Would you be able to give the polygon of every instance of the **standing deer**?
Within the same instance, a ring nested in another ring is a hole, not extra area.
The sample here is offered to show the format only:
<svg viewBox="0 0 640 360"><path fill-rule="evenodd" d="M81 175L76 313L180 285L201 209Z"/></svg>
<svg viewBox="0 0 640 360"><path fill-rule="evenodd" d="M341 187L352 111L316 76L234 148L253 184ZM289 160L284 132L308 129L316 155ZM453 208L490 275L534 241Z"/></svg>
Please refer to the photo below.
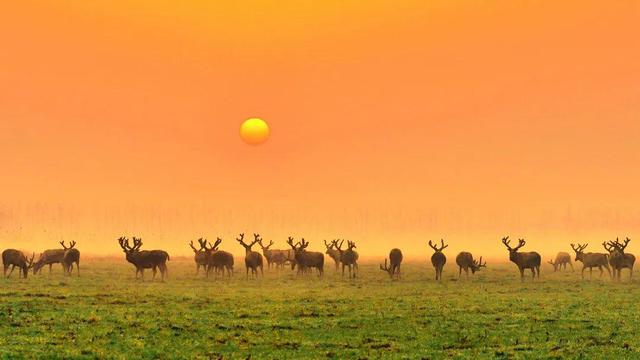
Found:
<svg viewBox="0 0 640 360"><path fill-rule="evenodd" d="M49 265L49 272L51 275L52 269L52 265L56 263L62 263L66 250L64 249L49 249L40 254L39 258L33 266L33 271L34 275L38 273L44 265ZM64 265L62 265L63 271L65 270Z"/></svg>
<svg viewBox="0 0 640 360"><path fill-rule="evenodd" d="M273 259L274 250L270 250L269 248L274 244L272 240L271 239L269 244L265 246L262 241L262 239L261 238L258 242L259 246L262 248L264 257L267 261L268 269L270 269L273 261L272 259Z"/></svg>
<svg viewBox="0 0 640 360"><path fill-rule="evenodd" d="M342 251L342 246L344 242L343 239L340 243L335 245L340 254L340 262L342 265L342 275L344 278L345 271L345 267L347 267L349 271L349 278L355 278L358 267L357 263L358 255L353 249L356 248L356 244L348 239L347 242L347 249Z"/></svg>
<svg viewBox="0 0 640 360"><path fill-rule="evenodd" d="M389 256L389 260L390 266L387 265L387 258L385 261L384 267L380 263L380 269L387 272L392 279L394 279L394 277L399 280L401 275L400 272L400 268L403 258L401 250L397 248L395 248L390 251Z"/></svg>
<svg viewBox="0 0 640 360"><path fill-rule="evenodd" d="M608 252L610 253L609 262L613 270L613 278L620 281L621 277L621 270L624 268L628 268L630 271L630 280L633 274L633 269L635 261L635 256L632 254L624 252L628 244L631 240L627 237L624 242L624 244L620 242L618 238L614 241L607 242L603 242L603 245Z"/></svg>
<svg viewBox="0 0 640 360"><path fill-rule="evenodd" d="M566 270L567 263L568 264L569 264L573 272L574 270L571 260L571 257L568 253L564 252L558 252L556 256L554 261L549 259L548 263L552 265L554 268L554 272L555 272L562 269Z"/></svg>
<svg viewBox="0 0 640 360"><path fill-rule="evenodd" d="M138 273L140 273L142 280L144 276L144 269L149 269L150 267L153 271L153 277L155 280L157 269L160 269L162 281L168 272L166 264L166 261L170 260L169 255L166 251L160 250L140 250L140 248L143 244L140 238L133 237L133 248L129 244L129 240L125 237L120 237L118 241L126 256L126 260L131 263L136 267L136 280L138 277Z"/></svg>
<svg viewBox="0 0 640 360"><path fill-rule="evenodd" d="M436 280L441 280L443 268L446 262L446 256L441 252L449 245L445 245L443 239L441 239L441 246L439 247L434 244L429 239L428 245L435 251L431 258L431 262L435 269L436 275Z"/></svg>
<svg viewBox="0 0 640 360"><path fill-rule="evenodd" d="M600 276L604 275L603 274L603 266L608 271L610 278L612 275L609 267L608 260L609 255L601 253L584 253L584 249L589 245L587 244L581 245L580 243L576 246L573 244L570 245L576 254L575 261L581 261L583 264L581 275L584 280L584 272L587 267L590 271L590 280L592 277L592 271L593 267L598 267L600 271Z"/></svg>
<svg viewBox="0 0 640 360"><path fill-rule="evenodd" d="M473 275L475 272L480 270L482 267L486 267L486 261L483 265L482 260L482 255L479 260L474 260L472 254L468 252L460 252L456 257L456 263L459 267L459 277L460 279L462 270L464 270L467 277L468 277L468 272L470 268Z"/></svg>
<svg viewBox="0 0 640 360"><path fill-rule="evenodd" d="M59 242L65 250L64 257L63 255L62 263L64 270L65 274L71 276L71 274L73 269L73 265L75 262L77 271L77 276L80 276L79 264L80 258L80 251L75 248L76 242L71 240L69 247L65 246L64 241Z"/></svg>
<svg viewBox="0 0 640 360"><path fill-rule="evenodd" d="M506 246L509 252L509 260L517 265L521 275L521 281L524 281L524 269L531 269L532 273L532 279L535 279L537 271L537 274L539 280L540 274L541 256L536 252L524 252L520 253L517 251L527 243L524 239L519 239L519 244L514 248L509 247L510 241L508 236L502 239L502 243Z"/></svg>
<svg viewBox="0 0 640 360"><path fill-rule="evenodd" d="M333 240L330 244L326 242L328 241L324 240L325 248L326 246L326 251L325 253L331 258L332 258L335 264L335 269L336 273L339 269L340 261L340 252L335 248L337 240Z"/></svg>
<svg viewBox="0 0 640 360"><path fill-rule="evenodd" d="M236 238L239 244L245 248L245 257L246 275L248 280L250 268L252 273L257 279L258 274L256 269L260 268L260 272L263 277L263 259L261 254L257 252L251 250L252 246L257 243L261 240L258 234L254 234L254 241L249 244L244 243L243 239L245 234L241 233L239 238Z"/></svg>
<svg viewBox="0 0 640 360"><path fill-rule="evenodd" d="M287 244L290 245L295 254L295 259L298 266L298 275L314 268L318 269L319 277L323 277L324 265L324 254L320 252L312 252L306 251L307 246L308 248L309 243L303 238L297 244L293 244L293 237L288 237Z"/></svg>
<svg viewBox="0 0 640 360"><path fill-rule="evenodd" d="M207 252L206 248L207 240L199 237L198 242L200 247L198 250L195 246L192 240L189 244L194 252L194 260L196 264L196 277L199 273L200 267L203 267L205 270L207 265L206 252Z"/></svg>
<svg viewBox="0 0 640 360"><path fill-rule="evenodd" d="M207 278L211 269L214 269L214 273L217 277L218 272L224 276L225 269L227 272L228 277L231 277L233 273L234 259L232 254L226 251L218 250L218 246L222 243L222 239L218 237L213 245L208 248L205 242L206 260L206 273Z"/></svg>
<svg viewBox="0 0 640 360"><path fill-rule="evenodd" d="M4 275L8 279L16 267L22 270L22 276L26 279L28 274L28 270L33 266L34 262L35 252L30 259L22 252L18 250L14 249L7 249L3 251L2 256ZM8 275L7 270L10 265L12 267Z"/></svg>

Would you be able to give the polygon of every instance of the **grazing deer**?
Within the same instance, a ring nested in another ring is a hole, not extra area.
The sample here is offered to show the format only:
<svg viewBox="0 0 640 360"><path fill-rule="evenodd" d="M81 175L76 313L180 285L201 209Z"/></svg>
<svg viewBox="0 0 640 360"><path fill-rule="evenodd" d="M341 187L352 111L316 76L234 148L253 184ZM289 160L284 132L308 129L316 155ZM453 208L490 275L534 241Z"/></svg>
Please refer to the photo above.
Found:
<svg viewBox="0 0 640 360"><path fill-rule="evenodd" d="M345 267L347 267L349 271L349 278L355 278L358 267L357 264L358 254L352 249L356 248L356 244L348 239L347 242L347 249L342 251L343 240L338 244L336 239L336 248L340 254L340 262L342 265L342 275L344 278L345 271Z"/></svg>
<svg viewBox="0 0 640 360"><path fill-rule="evenodd" d="M261 240L258 234L254 234L254 241L249 244L244 243L243 239L245 234L241 233L239 238L236 238L239 244L245 248L245 261L247 280L249 276L249 270L251 269L252 274L257 278L258 274L257 271L258 267L263 277L263 259L261 254L257 252L251 250L252 246L257 243Z"/></svg>
<svg viewBox="0 0 640 360"><path fill-rule="evenodd" d="M270 269L273 261L272 259L274 254L274 250L270 250L269 248L274 244L272 240L271 239L269 244L265 246L262 241L262 239L261 238L258 242L259 246L262 248L264 257L267 261L268 269Z"/></svg>
<svg viewBox="0 0 640 360"><path fill-rule="evenodd" d="M76 242L71 240L69 247L65 246L64 241L59 242L65 250L66 250L63 257L62 262L65 274L71 276L71 274L73 269L73 265L75 262L77 271L77 276L80 276L79 264L80 258L80 251L75 248Z"/></svg>
<svg viewBox="0 0 640 360"><path fill-rule="evenodd" d="M66 250L64 249L49 249L40 254L39 258L33 266L33 271L34 275L38 273L44 265L49 265L49 272L51 275L52 269L52 265L56 263L62 263ZM62 265L63 271L65 270L64 265Z"/></svg>
<svg viewBox="0 0 640 360"><path fill-rule="evenodd" d="M232 254L226 251L218 250L218 246L222 243L222 239L218 237L213 245L208 248L205 242L206 256L206 273L207 278L211 269L214 269L214 272L216 275L220 272L223 276L226 269L228 277L231 277L233 273L234 259Z"/></svg>
<svg viewBox="0 0 640 360"><path fill-rule="evenodd" d="M435 251L431 258L431 262L435 269L436 275L436 280L441 280L443 268L446 262L446 257L443 253L442 250L449 246L445 245L443 239L441 239L441 246L439 247L434 244L429 239L428 245Z"/></svg>
<svg viewBox="0 0 640 360"><path fill-rule="evenodd" d="M387 258L385 261L384 267L380 263L380 269L387 272L392 279L394 279L394 277L399 280L401 275L400 272L400 268L403 258L402 253L400 249L395 248L390 251L389 256L389 260L390 266L387 265Z"/></svg>
<svg viewBox="0 0 640 360"><path fill-rule="evenodd" d="M568 264L569 264L573 272L574 270L571 260L571 256L568 253L564 252L558 252L555 258L555 260L549 260L548 263L552 265L554 268L554 272L555 272L562 269L562 270L566 270L567 263Z"/></svg>
<svg viewBox="0 0 640 360"><path fill-rule="evenodd" d="M621 270L624 268L628 268L630 271L630 280L633 274L633 269L635 261L635 256L632 254L624 252L628 244L631 240L627 237L624 242L624 244L620 242L618 238L614 241L607 242L603 242L603 245L608 252L610 253L609 262L613 270L613 278L620 281L621 277Z"/></svg>
<svg viewBox="0 0 640 360"><path fill-rule="evenodd" d="M598 267L600 271L600 276L604 275L603 274L603 266L608 271L610 278L612 275L609 267L608 260L609 255L601 253L584 253L584 249L589 245L587 244L581 245L580 243L576 246L573 244L570 245L576 254L575 261L581 261L583 264L582 273L582 279L584 279L584 272L587 267L590 271L590 280L592 277L592 271L593 267Z"/></svg>
<svg viewBox="0 0 640 360"><path fill-rule="evenodd" d="M309 243L303 238L297 244L293 244L293 237L288 237L287 244L290 245L295 254L295 259L298 266L298 275L314 268L318 269L319 277L323 277L324 265L324 254L320 252L312 252L306 251L307 246L308 248Z"/></svg>
<svg viewBox="0 0 640 360"><path fill-rule="evenodd" d="M133 248L129 244L129 240L125 237L120 237L118 241L126 256L126 260L131 263L136 267L136 280L138 277L138 273L140 273L142 280L144 276L144 269L148 269L151 268L153 272L153 277L155 280L157 269L160 269L162 281L168 272L166 264L166 261L170 260L169 255L166 251L160 250L140 250L140 248L143 244L140 238L133 237Z"/></svg>
<svg viewBox="0 0 640 360"><path fill-rule="evenodd" d="M532 273L532 279L535 279L537 271L537 274L539 280L540 274L541 256L536 252L522 252L520 253L517 251L527 243L524 239L519 239L519 244L514 248L509 247L510 241L508 236L502 239L502 243L506 246L509 252L509 260L517 265L521 275L521 281L524 281L524 269L531 269Z"/></svg>
<svg viewBox="0 0 640 360"><path fill-rule="evenodd" d="M14 249L7 249L3 251L2 256L4 275L8 279L16 267L22 270L22 276L26 279L28 274L28 270L33 266L34 262L35 252L30 259L22 252L18 250ZM10 265L12 267L8 275L7 270Z"/></svg>
<svg viewBox="0 0 640 360"><path fill-rule="evenodd" d="M207 252L206 247L207 240L201 238L197 240L201 248L197 249L194 244L191 240L189 244L194 252L194 260L196 264L196 277L199 273L200 267L203 267L205 270L207 265L206 252Z"/></svg>
<svg viewBox="0 0 640 360"><path fill-rule="evenodd" d="M460 252L456 257L456 263L459 267L459 277L460 279L462 270L464 270L467 277L468 277L468 272L470 268L473 275L475 272L480 270L482 267L486 267L486 261L483 265L482 260L482 255L479 260L474 260L472 254L468 252Z"/></svg>
<svg viewBox="0 0 640 360"><path fill-rule="evenodd" d="M330 259L331 257L335 263L335 271L339 271L340 259L340 253L335 247L338 240L333 240L330 244L329 242L328 244L326 240L324 240L324 245L325 243L326 250L325 254L329 255Z"/></svg>

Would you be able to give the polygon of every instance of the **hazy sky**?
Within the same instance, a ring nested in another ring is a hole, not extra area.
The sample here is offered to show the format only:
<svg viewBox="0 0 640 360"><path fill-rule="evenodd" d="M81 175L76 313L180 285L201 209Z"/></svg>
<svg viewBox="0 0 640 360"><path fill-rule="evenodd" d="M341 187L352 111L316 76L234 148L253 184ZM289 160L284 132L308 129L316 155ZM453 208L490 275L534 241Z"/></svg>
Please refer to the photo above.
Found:
<svg viewBox="0 0 640 360"><path fill-rule="evenodd" d="M85 252L119 253L116 238L122 234L143 236L145 247L162 247L177 255L191 253L186 243L200 236L225 238L222 248L242 252L232 239L237 232L259 232L284 248L286 235L303 236L318 250L323 238L353 238L364 255L382 254L397 245L408 255L430 256L425 240L446 238L451 256L461 249L506 257L500 236L527 237L527 248L549 254L569 249L568 242L591 242L592 247L614 236L631 236L631 251L640 243L640 5L634 1L228 1L20 1L4 3L0 24L0 246L35 249L54 247L60 239L75 239ZM240 122L258 115L271 124L271 140L260 146L245 145L238 136Z"/></svg>

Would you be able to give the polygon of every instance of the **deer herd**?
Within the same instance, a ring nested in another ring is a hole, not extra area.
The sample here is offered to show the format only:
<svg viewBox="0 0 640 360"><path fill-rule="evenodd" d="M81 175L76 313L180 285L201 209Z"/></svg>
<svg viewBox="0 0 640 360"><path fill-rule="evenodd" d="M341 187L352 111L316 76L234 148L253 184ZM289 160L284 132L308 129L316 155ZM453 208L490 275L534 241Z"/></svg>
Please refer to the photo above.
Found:
<svg viewBox="0 0 640 360"><path fill-rule="evenodd" d="M359 274L357 244L349 239L343 249L345 239L335 239L330 242L324 241L325 252L308 251L309 242L302 238L297 243L292 236L285 241L291 249L274 249L272 239L267 246L259 234L253 234L253 241L245 240L245 234L241 232L235 240L245 249L244 263L247 277L264 277L265 260L267 268L284 269L287 265L299 275L310 274L316 271L319 277L323 277L325 253L334 261L336 272L341 271L342 277L354 278ZM65 275L71 275L75 263L77 276L80 276L80 251L75 247L76 242L72 241L67 245L61 240L61 248L44 250L35 261L35 252L30 255L16 249L8 249L2 252L4 275L8 278L17 266L22 277L26 278L30 269L36 274L47 264L51 273L53 264L61 263ZM622 269L628 269L632 278L635 255L624 252L631 239L621 240L617 239L601 243L606 252L602 253L584 252L588 244L570 244L575 254L575 260L582 263L581 275L584 280L584 270L589 269L590 279L594 267L600 271L602 277L605 268L612 279L620 281ZM234 256L229 252L218 249L223 239L217 238L213 245L203 238L199 238L197 248L191 240L188 245L193 250L197 276L203 270L207 278L212 270L215 277L221 276L231 277L234 272ZM168 275L167 262L171 259L165 250L140 250L143 244L140 238L132 237L132 246L127 237L119 237L118 242L125 255L126 261L134 265L136 270L135 278L144 278L144 269L152 269L154 279L159 269L162 280ZM502 238L502 243L509 251L509 260L517 265L522 282L526 270L531 269L532 279L540 278L541 255L536 252L518 252L527 242L523 239L518 239L518 244L512 247L509 236ZM460 252L455 259L461 278L463 269L468 278L470 269L472 274L487 266L481 256L477 261L470 252ZM391 279L397 280L401 278L402 251L395 247L380 266L380 270L387 272ZM442 238L440 244L428 240L428 246L434 250L431 261L435 271L435 280L441 280L446 258L444 251L448 246ZM553 266L554 272L564 270L569 266L573 272L573 265L570 254L566 252L559 252L554 259L547 262ZM262 253L253 250L256 244L260 247Z"/></svg>

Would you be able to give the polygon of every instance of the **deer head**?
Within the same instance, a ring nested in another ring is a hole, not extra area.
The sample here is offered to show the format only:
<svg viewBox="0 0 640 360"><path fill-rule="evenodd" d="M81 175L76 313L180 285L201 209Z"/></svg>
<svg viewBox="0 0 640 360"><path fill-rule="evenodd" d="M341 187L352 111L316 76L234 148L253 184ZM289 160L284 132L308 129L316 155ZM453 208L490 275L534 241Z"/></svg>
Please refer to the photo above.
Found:
<svg viewBox="0 0 640 360"><path fill-rule="evenodd" d="M588 243L587 243L583 245L582 244L578 244L576 247L574 244L571 244L572 249L573 249L576 254L575 261L583 261L584 251L584 250L588 245Z"/></svg>
<svg viewBox="0 0 640 360"><path fill-rule="evenodd" d="M258 243L264 252L265 251L269 250L270 247L274 244L272 240L271 239L269 244L265 246L263 243L262 239L261 238L258 242Z"/></svg>
<svg viewBox="0 0 640 360"><path fill-rule="evenodd" d="M294 239L293 237L289 236L287 242L288 245L295 251L297 250L299 243L295 244L293 243Z"/></svg>
<svg viewBox="0 0 640 360"><path fill-rule="evenodd" d="M352 251L352 250L357 247L356 246L355 242L351 241L348 241L348 251Z"/></svg>
<svg viewBox="0 0 640 360"><path fill-rule="evenodd" d="M206 250L206 243L207 243L206 239L201 238L197 240L200 246L199 250L195 247L193 241L190 241L189 246L193 249L194 253L196 253L201 252Z"/></svg>
<svg viewBox="0 0 640 360"><path fill-rule="evenodd" d="M480 270L482 267L486 267L486 260L483 264L482 259L482 255L479 260L473 260L473 263L471 267L472 273L476 273L475 272Z"/></svg>
<svg viewBox="0 0 640 360"><path fill-rule="evenodd" d="M433 244L431 240L429 240L428 245L436 252L440 252L447 247L449 246L447 245L445 245L443 239L441 239L441 244L439 248L437 245Z"/></svg>
<svg viewBox="0 0 640 360"><path fill-rule="evenodd" d="M389 274L390 277L394 276L393 275L393 268L389 266L388 267L388 263L387 259L385 259L384 268L382 264L380 264L380 270L385 271Z"/></svg>

